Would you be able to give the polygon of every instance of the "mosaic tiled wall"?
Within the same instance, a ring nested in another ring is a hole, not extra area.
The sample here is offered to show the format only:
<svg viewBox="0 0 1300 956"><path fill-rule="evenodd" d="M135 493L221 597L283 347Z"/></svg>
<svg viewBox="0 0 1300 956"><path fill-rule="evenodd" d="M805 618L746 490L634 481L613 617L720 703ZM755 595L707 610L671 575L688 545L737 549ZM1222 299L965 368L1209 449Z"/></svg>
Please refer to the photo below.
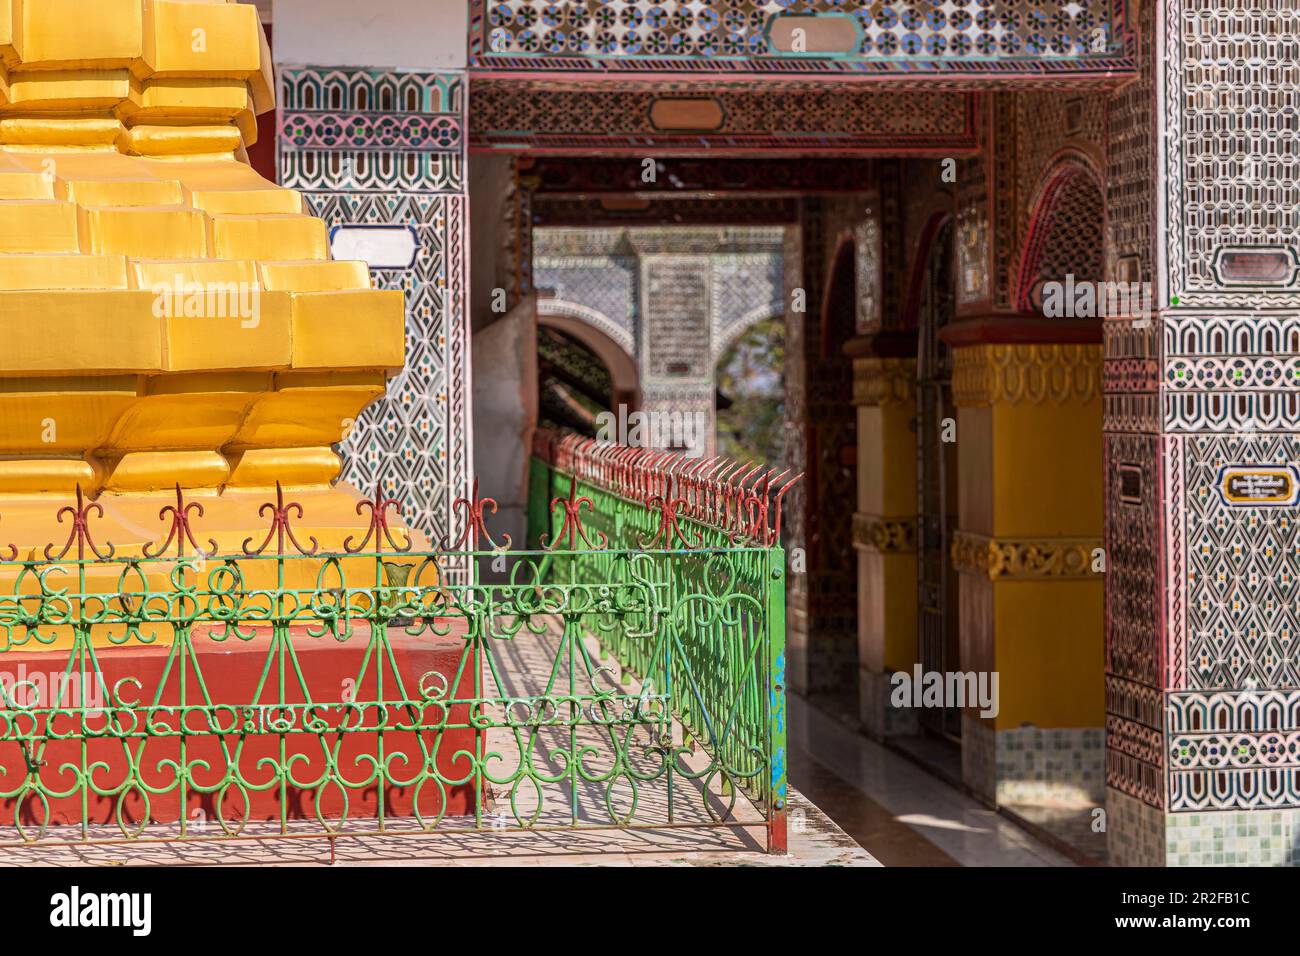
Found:
<svg viewBox="0 0 1300 956"><path fill-rule="evenodd" d="M313 67L280 68L280 182L305 194L314 213L330 225L409 226L416 234L417 255L411 268L371 269L377 286L404 290L407 304L407 350L405 370L389 384L386 396L368 409L352 429L344 449L345 478L363 489L381 483L389 495L402 502L407 519L436 540L451 532L452 502L467 492L471 459L466 254L467 202L465 187L464 123L466 83L464 75Z"/></svg>
<svg viewBox="0 0 1300 956"><path fill-rule="evenodd" d="M1225 469L1246 465L1295 479L1294 463L1300 460L1298 382L1300 378L1300 259L1299 132L1275 118L1294 104L1298 65L1293 57L1272 54L1300 44L1300 10L1262 0L1169 0L1164 9L1162 231L1162 356L1160 380L1165 512L1176 517L1165 522L1166 590L1164 603L1168 809L1173 812L1300 806L1300 759L1291 741L1300 729L1295 700L1300 674L1295 607L1300 569L1300 530L1295 506L1230 495ZM1216 98L1190 97L1188 90L1208 88L1226 93Z"/></svg>
<svg viewBox="0 0 1300 956"><path fill-rule="evenodd" d="M543 0L471 0L471 67L482 70L531 72L541 70L574 73L755 73L781 77L851 73L881 75L923 72L978 77L1040 77L1050 75L1122 72L1131 66L1131 39L1123 21L1123 4L1112 0L1076 0L1066 6L1049 0L964 0L893 5L854 0L811 0L797 5L785 0L586 0L560 5ZM803 27L806 43L797 46L792 30Z"/></svg>
<svg viewBox="0 0 1300 956"><path fill-rule="evenodd" d="M976 150L976 94L930 90L882 91L872 89L811 87L771 90L725 87L716 82L698 91L675 89L672 84L657 83L651 89L572 87L545 80L474 78L469 138L473 149L560 154L599 149L603 154L643 155L668 152L713 156L743 154L759 150L786 150L805 158L821 154L956 155Z"/></svg>
<svg viewBox="0 0 1300 956"><path fill-rule="evenodd" d="M1102 274L1105 245L1103 234L1104 217L1098 214L1097 185L1105 179L1106 96L1079 90L1044 92L1021 90L987 94L982 117L985 127L986 152L964 161L956 178L956 248L958 259L958 303L964 315L1028 310L1027 293L1036 278L1064 279L1066 272L1098 279ZM1026 269L1044 274L1035 276L1025 275Z"/></svg>
<svg viewBox="0 0 1300 956"><path fill-rule="evenodd" d="M1165 550L1163 544L1164 510L1179 507L1178 495L1167 501L1164 487L1159 414L1159 319L1135 326L1136 316L1108 316L1103 323L1104 355L1105 542L1109 570L1105 577L1106 621L1107 770L1108 802L1128 809L1109 822L1113 862L1163 858L1163 835L1156 853L1150 832L1166 804L1164 709L1165 670L1164 617ZM1153 240L1155 232L1156 170L1152 148L1157 84L1155 4L1141 4L1138 25L1140 78L1107 102L1107 278L1143 282L1156 274Z"/></svg>
<svg viewBox="0 0 1300 956"><path fill-rule="evenodd" d="M994 296L991 265L989 199L989 158L981 155L965 161L961 165L955 216L955 243L957 259L957 298L960 306L977 306L991 301Z"/></svg>
<svg viewBox="0 0 1300 956"><path fill-rule="evenodd" d="M1101 755L1105 745L1105 732L1099 728L1040 728L1031 726L995 731L985 723L963 715L962 724L963 781L983 797L999 806L1061 802L1076 803L1081 800L1100 805L1105 792Z"/></svg>
<svg viewBox="0 0 1300 956"><path fill-rule="evenodd" d="M1169 806L1172 811L1293 806L1300 802L1300 763L1296 757L1300 723L1300 691L1221 692L1177 691L1168 696L1168 731L1171 756Z"/></svg>
<svg viewBox="0 0 1300 956"><path fill-rule="evenodd" d="M555 233L549 230L535 230L534 235L534 282L537 288L548 294L543 309L564 308L609 337L635 359L637 348L637 303L639 299L639 271L637 257L632 254L592 254L553 249L549 241Z"/></svg>
<svg viewBox="0 0 1300 956"><path fill-rule="evenodd" d="M1106 98L1104 94L1081 92L1029 92L1016 92L1015 191L1018 227L1016 237L1018 245L1023 243L1032 221L1032 212L1041 199L1041 192L1048 182L1044 177L1067 156L1092 167L1100 167L1106 144ZM1095 169L1099 179L1103 171Z"/></svg>
<svg viewBox="0 0 1300 956"><path fill-rule="evenodd" d="M674 255L707 262L707 274L699 291L707 308L707 326L699 330L700 364L711 384L713 368L727 346L754 323L782 313L782 230L778 227L690 229L689 228L539 229L534 231L534 284L546 293L541 311L561 309L604 332L636 359L644 358L647 333L643 320L642 256ZM644 368L647 378L657 378L652 368Z"/></svg>
<svg viewBox="0 0 1300 956"><path fill-rule="evenodd" d="M1104 275L1104 221L1100 214L1104 206L1099 180L1086 165L1071 160L1055 163L1045 174L1047 178L1037 202L1031 211L1023 239L1019 245L1017 276L1014 289L1016 306L1024 310L1031 309L1041 282L1065 282L1072 275L1077 282L1099 281Z"/></svg>
<svg viewBox="0 0 1300 956"><path fill-rule="evenodd" d="M1107 536L1108 690L1108 781L1115 806L1133 798L1164 817L1165 845L1153 855L1168 863L1295 863L1291 840L1300 794L1300 649L1296 645L1300 528L1291 496L1233 492L1233 469L1251 468L1294 488L1300 452L1300 320L1300 227L1297 146L1300 132L1279 120L1293 104L1299 66L1286 52L1300 43L1300 10L1268 0L1171 0L1141 6L1141 79L1109 102L1108 219L1110 277L1130 281L1153 278L1157 313L1149 324L1134 316L1106 321ZM1121 856L1142 840L1122 832L1111 839ZM1119 815L1121 828L1139 819L1136 811Z"/></svg>
<svg viewBox="0 0 1300 956"><path fill-rule="evenodd" d="M1109 851L1109 865L1117 866L1300 866L1300 809L1261 809L1179 813L1166 816L1161 810L1112 790L1108 796L1106 817Z"/></svg>
<svg viewBox="0 0 1300 956"><path fill-rule="evenodd" d="M1168 0L1163 4L1166 64L1162 119L1164 126L1164 246L1170 302L1185 307L1245 309L1300 307L1300 129L1285 119L1300 108L1300 64L1295 53L1300 42L1300 11L1294 4L1265 0ZM1244 269L1232 257L1251 252L1250 268Z"/></svg>

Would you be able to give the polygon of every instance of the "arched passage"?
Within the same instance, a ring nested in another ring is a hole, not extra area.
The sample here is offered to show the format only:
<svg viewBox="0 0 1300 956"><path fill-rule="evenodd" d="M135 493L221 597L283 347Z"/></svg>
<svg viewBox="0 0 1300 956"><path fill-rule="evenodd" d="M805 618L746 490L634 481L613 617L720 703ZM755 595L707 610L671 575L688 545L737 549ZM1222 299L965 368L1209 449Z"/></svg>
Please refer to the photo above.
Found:
<svg viewBox="0 0 1300 956"><path fill-rule="evenodd" d="M1016 285L1016 304L1020 311L1042 313L1042 288L1046 282L1065 282L1068 276L1076 283L1100 281L1104 273L1104 250L1105 202L1099 177L1083 158L1070 155L1058 160L1044 176L1030 205L1031 212L1021 253Z"/></svg>
<svg viewBox="0 0 1300 956"><path fill-rule="evenodd" d="M631 353L632 345L630 338L617 334L617 325L591 308L559 300L542 299L538 305L538 327L553 329L570 337L580 343L604 364L610 380L610 410L617 411L618 405L626 405L629 412L638 409L641 400L639 375L636 362Z"/></svg>

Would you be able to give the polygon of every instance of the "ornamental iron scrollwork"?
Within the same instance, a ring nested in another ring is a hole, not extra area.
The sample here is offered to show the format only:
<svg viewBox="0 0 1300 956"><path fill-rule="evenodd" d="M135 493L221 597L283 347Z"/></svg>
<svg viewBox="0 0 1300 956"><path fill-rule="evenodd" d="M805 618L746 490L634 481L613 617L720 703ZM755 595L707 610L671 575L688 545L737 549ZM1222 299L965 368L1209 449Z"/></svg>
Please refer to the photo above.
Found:
<svg viewBox="0 0 1300 956"><path fill-rule="evenodd" d="M219 549L215 540L210 538L206 550L197 543L194 534L191 514L199 518L204 516L204 508L200 502L187 502L180 485L176 484L175 489L176 501L174 505L169 504L160 509L159 520L170 521L166 538L160 546L153 543L144 545L143 552L145 557L159 557L165 555L175 541L176 547L176 556L182 559L186 557L186 543L192 548L197 556L204 557L216 554Z"/></svg>
<svg viewBox="0 0 1300 956"><path fill-rule="evenodd" d="M418 550L398 505L381 487L357 505L358 527L331 549L307 529L312 516L281 487L256 512L265 524L227 554L202 529L206 509L180 489L158 513L166 531L134 553L95 540L104 509L80 490L55 516L72 527L66 540L23 553L16 543L0 555L0 846L319 836L330 841L374 831L397 835L594 826L641 827L669 818L699 826L766 827L771 850L785 846L784 557L779 542L781 498L799 477L754 465L542 436L534 466L546 479L529 518L557 534L542 550L517 550L487 527L497 503L474 489L456 503L465 524L455 544L463 555L504 561L505 573L486 581L473 559L464 580L446 573L448 550ZM58 679L30 680L33 666Z"/></svg>

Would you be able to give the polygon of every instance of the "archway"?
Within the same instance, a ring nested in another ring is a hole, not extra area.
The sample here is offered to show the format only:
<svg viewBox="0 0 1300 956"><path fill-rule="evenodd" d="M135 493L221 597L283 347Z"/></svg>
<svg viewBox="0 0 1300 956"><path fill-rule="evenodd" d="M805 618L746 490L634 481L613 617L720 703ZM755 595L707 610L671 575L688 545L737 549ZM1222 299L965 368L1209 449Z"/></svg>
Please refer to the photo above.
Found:
<svg viewBox="0 0 1300 956"><path fill-rule="evenodd" d="M579 344L602 364L609 378L609 410L617 411L619 405L626 405L629 412L639 408L641 400L639 375L630 339L619 334L616 324L595 310L573 303L552 299L541 299L538 304L539 334L542 329L551 329L566 336Z"/></svg>
<svg viewBox="0 0 1300 956"><path fill-rule="evenodd" d="M576 337L558 329L542 325L538 327L537 344L538 373L537 377L539 426L554 430L569 430L595 438L599 427L598 418L603 413L617 410L610 370L599 356Z"/></svg>
<svg viewBox="0 0 1300 956"><path fill-rule="evenodd" d="M1084 158L1071 155L1059 159L1044 176L1032 202L1016 280L1016 305L1021 311L1043 314L1042 288L1046 282L1064 282L1069 275L1077 283L1103 280L1105 267L1104 250L1105 201L1099 177Z"/></svg>

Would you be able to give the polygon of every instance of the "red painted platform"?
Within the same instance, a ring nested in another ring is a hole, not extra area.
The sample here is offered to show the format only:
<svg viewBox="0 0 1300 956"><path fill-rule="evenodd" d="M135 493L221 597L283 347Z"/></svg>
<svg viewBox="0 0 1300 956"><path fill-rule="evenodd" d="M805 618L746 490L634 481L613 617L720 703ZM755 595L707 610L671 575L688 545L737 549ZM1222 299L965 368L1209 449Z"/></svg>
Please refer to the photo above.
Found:
<svg viewBox="0 0 1300 956"><path fill-rule="evenodd" d="M454 694L449 692L465 649L462 625L445 637L411 636L390 629L392 658L378 663L373 653L361 675L370 633L363 622L346 642L309 636L304 628L292 629L295 664L284 658L285 701L304 703L299 673L319 707L313 716L328 729L304 728L301 710L283 716L295 722L285 734L256 731L276 727L280 661L274 658L259 692L272 643L268 628L246 642L232 637L219 642L196 631L194 645L204 685L217 709L214 728L202 712L186 716L186 757L194 787L186 786L185 806L190 825L205 821L216 827L218 793L194 792L219 786L237 759L248 789L248 804L235 786L228 789L221 808L225 821L280 819L281 791L277 767L287 767L294 781L283 784L288 819L317 819L336 820L346 818L375 818L379 811L379 781L366 784L381 756L395 782L418 781L428 753L444 781L469 780L478 730L445 726L468 723L469 704L450 706L422 698L421 685L444 698L474 697L473 666L466 666ZM104 736L108 716L32 718L46 737L40 777L48 791L74 791L50 801L50 825L80 823L83 813L75 769L82 767L81 737L86 736L86 763L99 790L118 790L135 762L146 785L170 792L148 795L148 816L156 823L176 823L182 806L176 768L181 758L181 735L142 737L149 718L143 709L153 702L172 648L168 646L97 649L105 680L132 709L117 722L142 734L129 741ZM423 818L474 812L472 783L447 784L443 790L431 778L417 795ZM67 664L68 651L22 652L0 653L0 676L11 690L18 675L61 673ZM0 789L12 790L26 773L26 758L0 719ZM383 787L384 817L412 816L418 790L415 784ZM339 701L376 701L381 677L385 699L396 698L398 674L407 699L422 700L418 714L400 706L339 707ZM90 823L116 823L118 798L90 795L88 811ZM132 827L144 820L146 803L140 791L129 791L122 803L122 820ZM158 704L178 706L182 677L174 662ZM183 721L178 712L155 711L152 718L158 733L178 733ZM191 662L185 675L187 705L203 703L203 692ZM41 824L40 803L28 798L22 809L23 823ZM13 826L14 799L0 801L0 827ZM444 729L389 730L399 723L438 725ZM66 691L62 705L78 705L75 688ZM334 781L319 786L332 761Z"/></svg>

